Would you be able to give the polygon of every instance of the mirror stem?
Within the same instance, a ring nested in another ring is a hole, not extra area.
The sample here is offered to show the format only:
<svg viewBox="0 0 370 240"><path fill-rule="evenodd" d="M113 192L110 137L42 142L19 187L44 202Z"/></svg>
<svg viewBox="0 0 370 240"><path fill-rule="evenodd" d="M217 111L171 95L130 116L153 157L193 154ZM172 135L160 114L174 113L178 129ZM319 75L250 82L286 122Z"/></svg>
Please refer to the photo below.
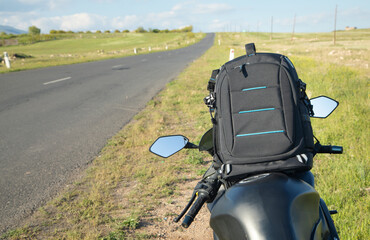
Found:
<svg viewBox="0 0 370 240"><path fill-rule="evenodd" d="M196 149L200 147L190 142L188 142L185 146L184 148L192 149Z"/></svg>

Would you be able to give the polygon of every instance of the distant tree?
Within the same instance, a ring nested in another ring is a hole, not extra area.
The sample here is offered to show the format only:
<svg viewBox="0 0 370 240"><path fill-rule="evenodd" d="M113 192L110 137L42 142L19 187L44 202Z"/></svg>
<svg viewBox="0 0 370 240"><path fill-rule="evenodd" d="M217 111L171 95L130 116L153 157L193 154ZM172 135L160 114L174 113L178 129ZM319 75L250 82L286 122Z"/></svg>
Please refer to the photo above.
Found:
<svg viewBox="0 0 370 240"><path fill-rule="evenodd" d="M191 24L190 26L184 27L180 29L178 29L182 32L192 32L193 31L193 27Z"/></svg>
<svg viewBox="0 0 370 240"><path fill-rule="evenodd" d="M153 29L152 32L155 33L160 33L160 30L158 29Z"/></svg>
<svg viewBox="0 0 370 240"><path fill-rule="evenodd" d="M86 31L87 34L91 34L93 32L89 31Z"/></svg>
<svg viewBox="0 0 370 240"><path fill-rule="evenodd" d="M124 33L129 33L130 31L126 29L126 30L121 31Z"/></svg>
<svg viewBox="0 0 370 240"><path fill-rule="evenodd" d="M140 26L141 27L139 27L134 31L138 33L143 33L147 32L144 28Z"/></svg>
<svg viewBox="0 0 370 240"><path fill-rule="evenodd" d="M48 33L52 34L56 34L57 32L57 30L50 30L50 32Z"/></svg>
<svg viewBox="0 0 370 240"><path fill-rule="evenodd" d="M160 32L165 33L169 33L171 31L167 29L163 29L165 30L161 30Z"/></svg>
<svg viewBox="0 0 370 240"><path fill-rule="evenodd" d="M96 33L103 33L99 30L97 30Z"/></svg>
<svg viewBox="0 0 370 240"><path fill-rule="evenodd" d="M110 30L105 30L104 33L110 33Z"/></svg>
<svg viewBox="0 0 370 240"><path fill-rule="evenodd" d="M57 33L60 34L64 34L67 33L63 30L58 30Z"/></svg>
<svg viewBox="0 0 370 240"><path fill-rule="evenodd" d="M71 34L75 34L74 33L73 31L67 31L67 33Z"/></svg>
<svg viewBox="0 0 370 240"><path fill-rule="evenodd" d="M120 33L120 30L117 29L113 32L116 33Z"/></svg>
<svg viewBox="0 0 370 240"><path fill-rule="evenodd" d="M41 31L41 29L40 29L35 26L30 26L28 30L28 33L31 35L40 35Z"/></svg>

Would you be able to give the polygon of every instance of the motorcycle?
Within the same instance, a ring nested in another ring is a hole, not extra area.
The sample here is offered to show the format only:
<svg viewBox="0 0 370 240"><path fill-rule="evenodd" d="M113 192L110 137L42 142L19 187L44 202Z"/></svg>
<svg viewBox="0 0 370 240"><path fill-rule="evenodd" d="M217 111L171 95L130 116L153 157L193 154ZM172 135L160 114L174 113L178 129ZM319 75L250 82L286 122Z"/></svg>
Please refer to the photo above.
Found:
<svg viewBox="0 0 370 240"><path fill-rule="evenodd" d="M261 240L284 239L308 239L312 240L327 239L335 240L339 239L332 217L337 211L329 211L324 201L314 187L314 177L310 171L297 173L291 172L275 172L261 173L249 176L239 181L233 182L225 181L217 170L211 166L197 185L189 202L182 212L173 220L177 222L186 214L182 224L183 228L188 228L205 202L211 214L210 225L213 230L214 240L245 239ZM149 150L156 155L166 158L185 148L199 149L199 151L206 151L213 156L213 143L212 128L203 135L198 146L192 143L185 137L181 135L159 137L152 145ZM324 96L310 99L312 105L315 118L327 118L337 107L339 102ZM342 146L321 145L317 138L313 155L322 153L341 154L343 150Z"/></svg>

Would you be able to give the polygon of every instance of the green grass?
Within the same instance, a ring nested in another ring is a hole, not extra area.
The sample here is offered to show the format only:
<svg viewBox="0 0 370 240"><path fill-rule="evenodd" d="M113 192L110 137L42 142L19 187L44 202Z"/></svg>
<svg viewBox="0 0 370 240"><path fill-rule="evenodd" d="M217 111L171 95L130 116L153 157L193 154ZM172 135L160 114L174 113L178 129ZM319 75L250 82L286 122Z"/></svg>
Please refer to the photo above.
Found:
<svg viewBox="0 0 370 240"><path fill-rule="evenodd" d="M134 47L137 51L137 54L149 53L149 46L152 52L166 50L166 45L168 49L173 49L186 46L194 43L200 40L205 35L200 33L195 34L191 33L168 33L164 34L148 33L103 33L99 34L71 34L69 38L38 42L33 44L12 46L0 47L0 53L8 52L9 56L16 53L31 56L27 58L12 59L11 64L11 69L7 69L4 65L0 67L0 73L5 72L58 65L78 63L103 59L120 57L134 55Z"/></svg>
<svg viewBox="0 0 370 240"><path fill-rule="evenodd" d="M209 113L202 100L207 94L206 86L212 70L218 68L228 60L230 48L235 48L236 56L244 54L244 43L255 42L258 51L279 52L288 55L295 65L302 80L306 82L310 96L326 95L338 100L340 104L337 110L327 119L314 119L312 122L316 137L324 144L343 145L344 155L320 155L315 159L313 171L316 182L316 188L331 209L336 209L340 213L333 216L341 239L370 239L369 214L369 163L367 141L369 137L368 123L369 105L368 89L370 72L367 66L370 46L369 29L338 33L337 45L333 45L331 34L296 34L296 39L291 41L291 34L274 34L273 40L269 40L269 35L260 33L223 33L217 35L214 46L199 59L192 64L151 101L147 105L130 123L111 139L86 172L85 178L38 211L25 227L8 232L5 238L14 239L30 238L53 239L144 239L157 237L146 231L144 220L156 225L158 221L154 213L163 202L169 203L178 198L179 189L190 180L199 178L210 163L211 157L193 150L184 150L168 159L162 159L149 153L148 147L160 135L183 134L196 143L200 140L201 134L211 127ZM340 54L330 54L333 50ZM168 216L172 216L174 212L168 212ZM219 38L222 46L217 45ZM350 50L351 54L343 54Z"/></svg>

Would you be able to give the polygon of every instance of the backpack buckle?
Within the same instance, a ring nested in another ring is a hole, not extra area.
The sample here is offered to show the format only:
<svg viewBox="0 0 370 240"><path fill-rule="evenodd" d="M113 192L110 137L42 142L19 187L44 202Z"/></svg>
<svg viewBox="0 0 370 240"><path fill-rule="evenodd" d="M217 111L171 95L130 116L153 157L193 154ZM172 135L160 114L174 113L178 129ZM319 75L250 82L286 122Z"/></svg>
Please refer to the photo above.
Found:
<svg viewBox="0 0 370 240"><path fill-rule="evenodd" d="M215 107L216 100L215 95L215 93L213 92L211 92L210 95L206 96L203 101L204 101L204 102L210 109L214 109Z"/></svg>
<svg viewBox="0 0 370 240"><path fill-rule="evenodd" d="M220 171L222 171L220 172L226 175L228 175L231 171L231 165L229 164L222 164L221 167Z"/></svg>

